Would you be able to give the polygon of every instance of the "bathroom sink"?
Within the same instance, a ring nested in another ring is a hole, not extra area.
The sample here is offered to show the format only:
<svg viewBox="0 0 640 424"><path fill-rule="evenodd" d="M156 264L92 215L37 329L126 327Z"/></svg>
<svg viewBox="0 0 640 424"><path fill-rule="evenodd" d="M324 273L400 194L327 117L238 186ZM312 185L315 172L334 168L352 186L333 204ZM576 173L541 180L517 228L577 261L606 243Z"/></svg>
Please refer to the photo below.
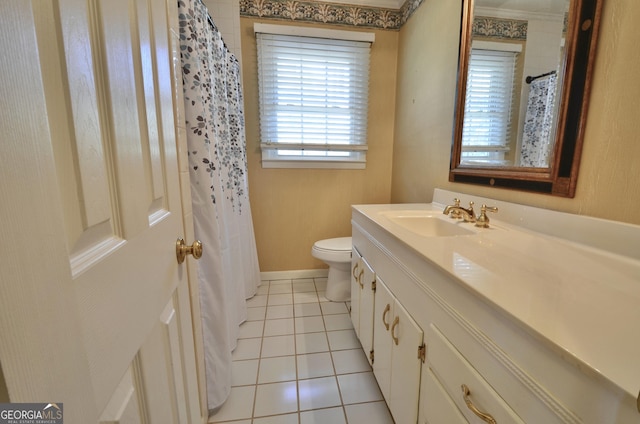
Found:
<svg viewBox="0 0 640 424"><path fill-rule="evenodd" d="M471 230L462 226L474 224L465 224L460 221L449 221L438 216L427 214L417 214L413 211L402 212L398 211L391 213L383 213L389 220L402 227L416 234L427 237L439 237L465 235L469 235L476 234Z"/></svg>

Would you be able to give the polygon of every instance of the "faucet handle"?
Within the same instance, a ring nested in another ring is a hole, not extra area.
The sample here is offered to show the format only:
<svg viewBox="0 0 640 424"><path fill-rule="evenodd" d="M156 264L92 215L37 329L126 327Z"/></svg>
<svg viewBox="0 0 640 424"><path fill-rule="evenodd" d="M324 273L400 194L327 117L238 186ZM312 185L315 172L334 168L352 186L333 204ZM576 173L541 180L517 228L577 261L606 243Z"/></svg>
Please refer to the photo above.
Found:
<svg viewBox="0 0 640 424"><path fill-rule="evenodd" d="M486 213L487 211L492 212L498 212L498 208L496 207L490 207L485 204L483 204L481 208L481 212L476 221L475 226L483 228L487 228L489 227L489 223L490 221Z"/></svg>
<svg viewBox="0 0 640 424"><path fill-rule="evenodd" d="M459 210L455 209L453 210L452 210L449 216L452 219L460 219L463 217L462 216ZM456 198L453 199L454 203L453 207L460 207L460 199Z"/></svg>

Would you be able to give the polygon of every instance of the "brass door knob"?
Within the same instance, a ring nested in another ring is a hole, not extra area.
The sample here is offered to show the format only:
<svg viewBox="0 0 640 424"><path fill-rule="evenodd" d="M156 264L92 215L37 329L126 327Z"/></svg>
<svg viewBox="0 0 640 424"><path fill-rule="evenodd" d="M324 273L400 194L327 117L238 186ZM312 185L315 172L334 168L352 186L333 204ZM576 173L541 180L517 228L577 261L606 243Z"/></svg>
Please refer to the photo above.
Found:
<svg viewBox="0 0 640 424"><path fill-rule="evenodd" d="M183 238L178 238L176 245L176 255L178 264L182 264L185 260L186 256L190 254L196 259L198 259L202 256L203 248L202 243L198 240L194 241L191 246L187 246Z"/></svg>

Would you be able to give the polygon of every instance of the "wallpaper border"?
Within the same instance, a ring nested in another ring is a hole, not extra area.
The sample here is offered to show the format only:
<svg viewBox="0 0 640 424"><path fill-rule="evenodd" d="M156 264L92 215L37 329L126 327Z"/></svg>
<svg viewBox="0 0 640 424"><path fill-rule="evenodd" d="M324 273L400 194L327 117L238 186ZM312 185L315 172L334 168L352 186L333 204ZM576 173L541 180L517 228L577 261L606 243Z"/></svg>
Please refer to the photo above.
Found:
<svg viewBox="0 0 640 424"><path fill-rule="evenodd" d="M286 0L240 0L240 16L304 22L351 26L366 28L389 30L399 30L424 0L409 0L399 9L377 8L343 4L325 3L310 1Z"/></svg>
<svg viewBox="0 0 640 424"><path fill-rule="evenodd" d="M478 16L473 19L472 32L473 36L479 36L499 39L520 40L527 40L528 21L524 20L508 19Z"/></svg>
<svg viewBox="0 0 640 424"><path fill-rule="evenodd" d="M287 0L239 0L240 16L258 18L316 23L388 30L399 30L425 0L407 0L400 9L393 9L311 1ZM489 17L475 17L473 27L473 35L495 38L505 39L526 40L527 32L527 21L523 20L495 18Z"/></svg>

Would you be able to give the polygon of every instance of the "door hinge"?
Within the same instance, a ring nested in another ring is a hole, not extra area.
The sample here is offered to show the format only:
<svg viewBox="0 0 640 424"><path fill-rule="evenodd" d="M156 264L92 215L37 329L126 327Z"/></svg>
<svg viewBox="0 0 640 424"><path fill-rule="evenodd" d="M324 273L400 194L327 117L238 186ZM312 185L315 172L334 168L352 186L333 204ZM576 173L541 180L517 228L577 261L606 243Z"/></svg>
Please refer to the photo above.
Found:
<svg viewBox="0 0 640 424"><path fill-rule="evenodd" d="M374 363L374 350L371 350L369 356L371 365L372 364Z"/></svg>
<svg viewBox="0 0 640 424"><path fill-rule="evenodd" d="M417 358L419 359L424 363L426 359L426 347L425 343L422 343L418 348L418 353Z"/></svg>
<svg viewBox="0 0 640 424"><path fill-rule="evenodd" d="M376 280L374 279L371 284L371 288L374 293L376 292Z"/></svg>

